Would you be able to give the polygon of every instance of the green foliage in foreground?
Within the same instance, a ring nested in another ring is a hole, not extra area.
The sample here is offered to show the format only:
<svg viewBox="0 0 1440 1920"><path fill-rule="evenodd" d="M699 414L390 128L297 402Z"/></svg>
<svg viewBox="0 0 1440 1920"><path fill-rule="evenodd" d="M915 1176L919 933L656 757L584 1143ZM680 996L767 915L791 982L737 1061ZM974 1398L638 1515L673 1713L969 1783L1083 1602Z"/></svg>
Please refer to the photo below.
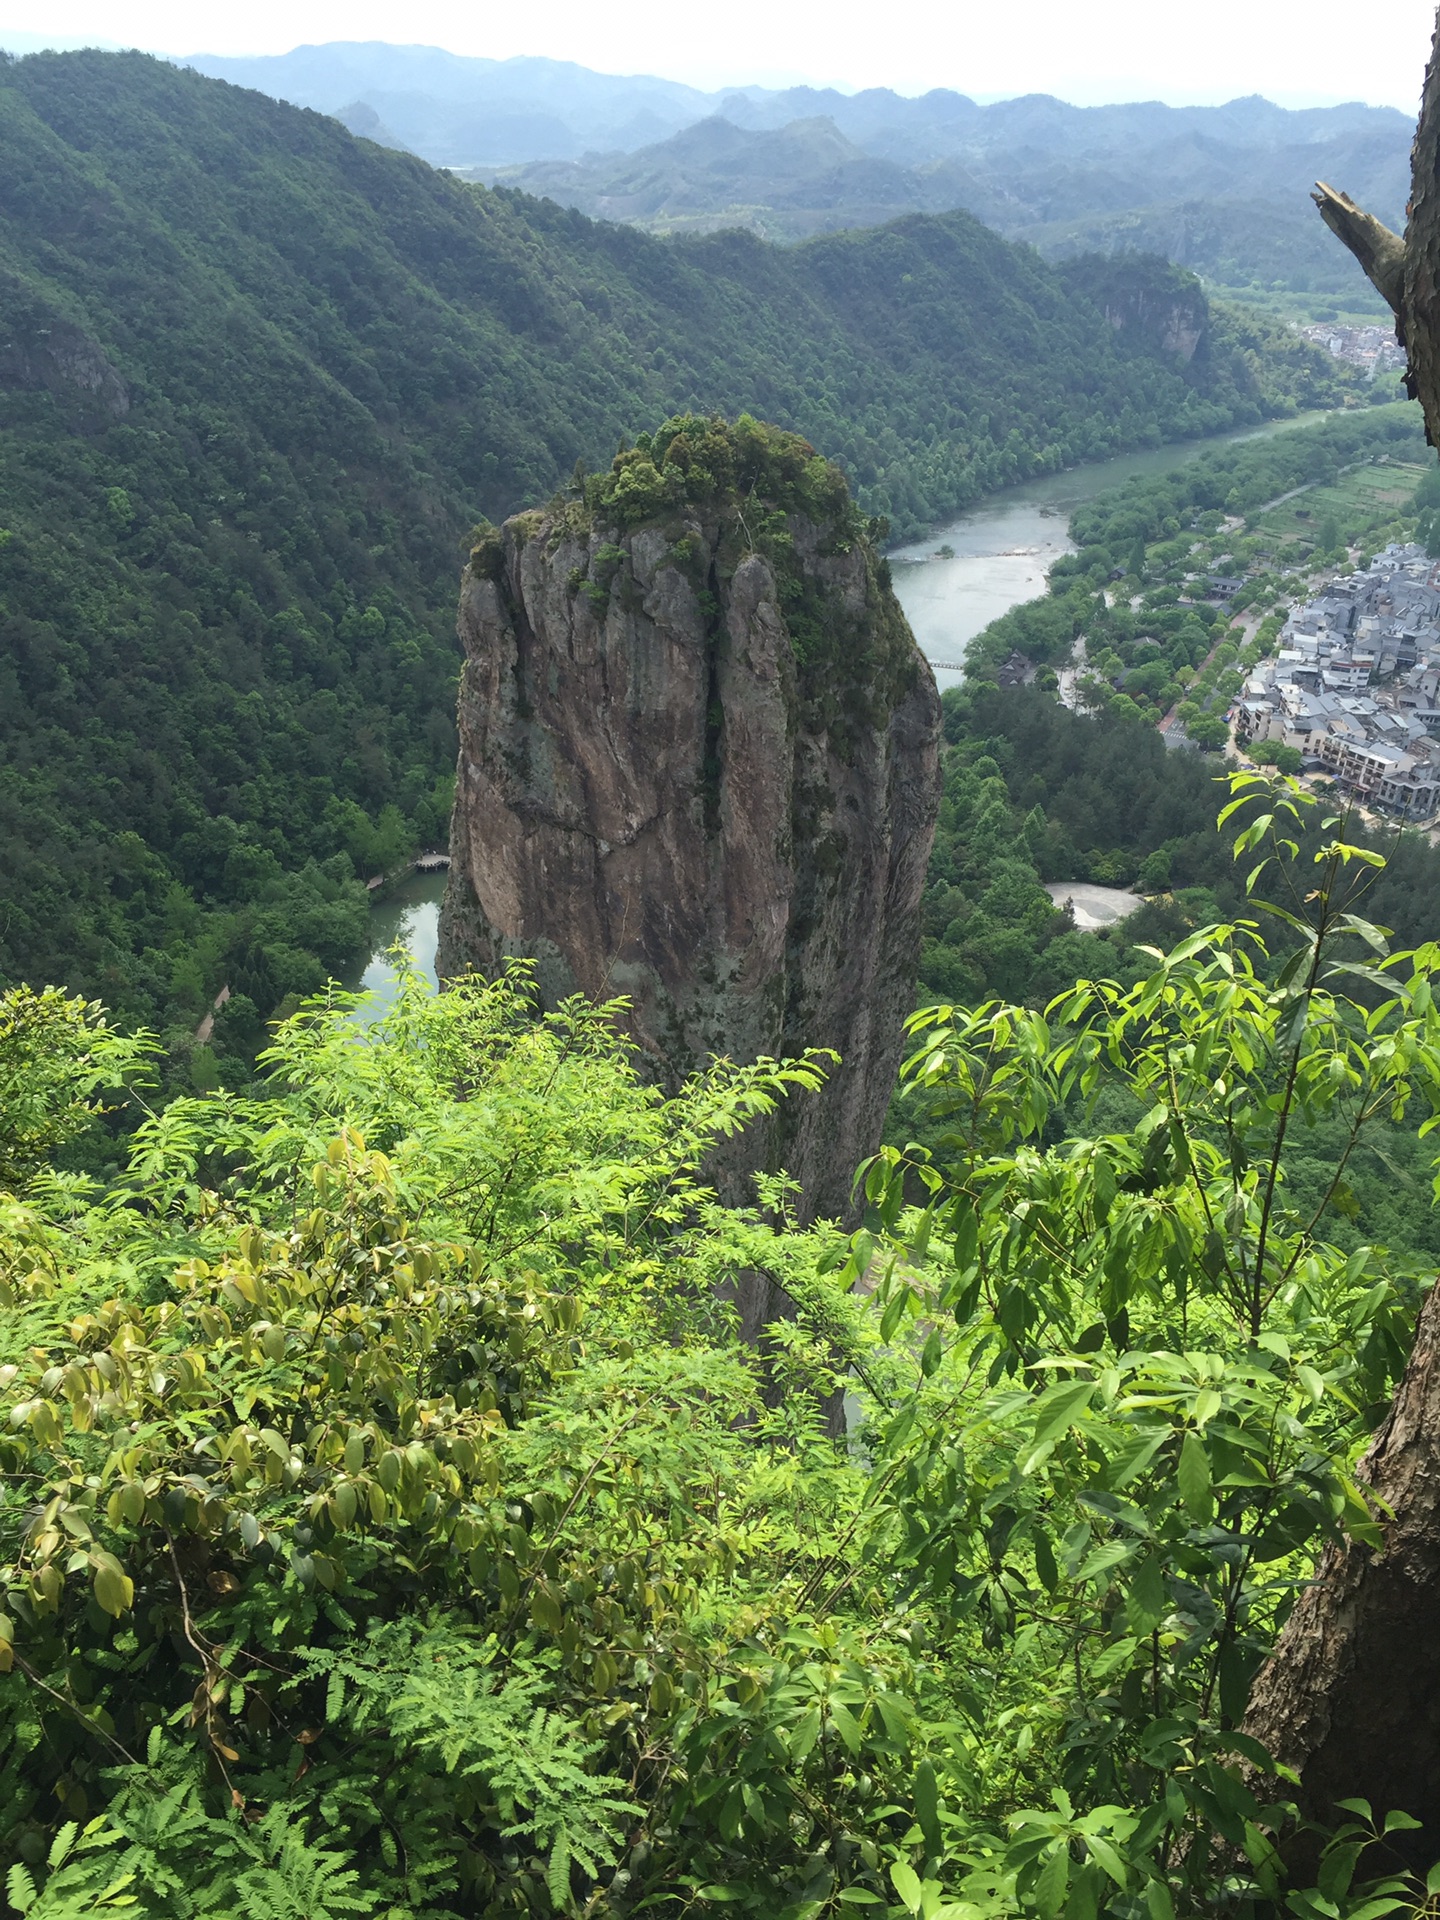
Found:
<svg viewBox="0 0 1440 1920"><path fill-rule="evenodd" d="M1242 914L1246 897L1224 837L1213 830L1216 795L1224 791L1224 768L1195 754L1168 752L1158 732L1111 713L1075 714L1032 685L998 690L981 683L945 691L945 790L926 890L923 984L940 997L971 1001L996 996L1041 1006L1078 977L1131 965L1121 957L1138 940L1167 946L1200 923ZM1440 884L1440 855L1419 832L1370 836L1357 829L1352 837L1385 854L1385 864L1373 883L1370 909L1406 947L1428 939ZM1071 882L1135 888L1152 899L1145 910L1106 936L1070 934L1064 958L1050 950L1066 926L1036 919L1041 882Z"/></svg>
<svg viewBox="0 0 1440 1920"><path fill-rule="evenodd" d="M1001 690L971 685L945 692L944 793L923 904L922 999L976 1004L994 996L1040 1009L1080 978L1109 976L1133 985L1151 971L1153 947L1169 947L1203 925L1240 916L1248 909L1242 879L1212 821L1225 776L1196 754L1168 752L1159 733L1109 714L1077 715L1032 686ZM1352 1161L1327 1215L1326 1232L1348 1249L1378 1239L1440 1260L1440 1218L1430 1204L1427 1150L1410 1125L1385 1125ZM1397 836L1350 835L1386 857L1370 886L1367 910L1406 948L1428 939L1440 890L1440 855L1420 833ZM1065 909L1066 881L1136 889L1145 897L1137 910L1101 931L1081 931ZM1319 1198L1342 1145L1326 1121L1292 1134L1290 1173L1295 1186ZM914 1117L898 1106L891 1113L890 1135L898 1143L916 1129ZM1298 936L1281 924L1270 934L1272 948L1284 949ZM1287 904L1271 873L1258 881L1264 897ZM1053 898L1042 883L1062 882Z"/></svg>
<svg viewBox="0 0 1440 1920"><path fill-rule="evenodd" d="M90 1914L352 1916L733 1914L805 1920L863 1910L935 1920L1163 1920L1277 1896L1285 1792L1240 1726L1250 1679L1325 1539L1378 1537L1351 1463L1403 1365L1421 1284L1400 1249L1330 1247L1285 1178L1291 1125L1329 1121L1345 1138L1334 1180L1377 1118L1440 1113L1439 949L1394 955L1354 912L1375 857L1337 842L1294 855L1295 789L1250 784L1237 852L1289 869L1315 920L1277 972L1249 923L1197 931L1131 987L1083 982L1042 1015L1000 1005L919 1014L902 1096L937 1144L883 1152L863 1170L863 1228L792 1230L782 1178L761 1181L757 1212L720 1209L702 1180L705 1149L779 1097L805 1098L818 1066L718 1067L668 1101L637 1081L602 1008L534 1018L523 975L434 998L412 977L393 1013L357 1040L345 998L314 1002L279 1032L268 1095L176 1102L136 1133L129 1173L108 1187L34 1166L44 1111L63 1135L97 1084L135 1076L144 1053L79 1004L15 1000L5 1083L32 1148L1 1213L0 1826L12 1909L45 1920ZM1407 1893L1360 1886L1364 1819L1295 1912L1380 1917ZM792 1299L763 1356L733 1340L727 1288L758 1267ZM861 1422L848 1440L827 1439L817 1406L844 1383ZM1059 1124L1120 1095L1134 1110L1121 1127Z"/></svg>

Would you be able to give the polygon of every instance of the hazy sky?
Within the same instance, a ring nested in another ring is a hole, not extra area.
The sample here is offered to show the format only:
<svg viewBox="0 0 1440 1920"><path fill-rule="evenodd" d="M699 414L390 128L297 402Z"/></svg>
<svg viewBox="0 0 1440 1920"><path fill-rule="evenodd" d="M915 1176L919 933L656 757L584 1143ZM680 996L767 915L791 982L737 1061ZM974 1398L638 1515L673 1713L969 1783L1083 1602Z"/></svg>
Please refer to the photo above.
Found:
<svg viewBox="0 0 1440 1920"><path fill-rule="evenodd" d="M751 81L782 85L800 79L852 88L883 84L911 94L942 85L985 97L1043 90L1083 103L1140 98L1214 102L1257 91L1290 106L1357 99L1415 110L1434 17L1431 0L1160 0L903 0L900 5L854 0L731 0L722 8L695 6L688 0L548 0L546 7L460 4L454 0L251 0L244 6L199 9L176 0L0 0L0 46L42 34L70 44L86 40L181 54L282 52L301 42L366 39L420 43L499 58L525 53L571 59L609 72L650 72L709 87Z"/></svg>

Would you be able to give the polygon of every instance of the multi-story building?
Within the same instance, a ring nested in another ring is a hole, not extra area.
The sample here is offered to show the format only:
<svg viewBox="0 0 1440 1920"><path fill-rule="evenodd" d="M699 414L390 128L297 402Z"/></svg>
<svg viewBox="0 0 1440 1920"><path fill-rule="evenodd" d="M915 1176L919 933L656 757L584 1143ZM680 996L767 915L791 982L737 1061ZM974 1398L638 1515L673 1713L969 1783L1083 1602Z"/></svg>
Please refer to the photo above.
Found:
<svg viewBox="0 0 1440 1920"><path fill-rule="evenodd" d="M1427 818L1440 808L1440 590L1433 577L1440 571L1418 547L1390 547L1364 572L1333 581L1287 621L1277 653L1252 673L1234 710L1236 740L1242 745L1275 742L1298 748L1311 771L1323 771L1362 802L1413 819Z"/></svg>

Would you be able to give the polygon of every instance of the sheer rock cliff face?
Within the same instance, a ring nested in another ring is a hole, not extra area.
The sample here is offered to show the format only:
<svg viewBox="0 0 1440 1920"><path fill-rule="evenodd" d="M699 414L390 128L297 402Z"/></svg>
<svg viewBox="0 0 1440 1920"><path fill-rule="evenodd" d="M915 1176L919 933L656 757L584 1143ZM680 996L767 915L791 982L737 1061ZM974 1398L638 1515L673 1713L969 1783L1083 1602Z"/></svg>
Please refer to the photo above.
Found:
<svg viewBox="0 0 1440 1920"><path fill-rule="evenodd" d="M97 343L55 309L39 303L16 277L0 270L0 302L7 310L4 332L11 337L0 342L0 390L45 390L66 402L75 403L120 419L130 410L129 389Z"/></svg>
<svg viewBox="0 0 1440 1920"><path fill-rule="evenodd" d="M759 552L748 536L760 509L734 500L625 530L576 509L518 516L478 548L462 583L459 781L452 830L452 874L442 917L440 971L495 970L508 954L534 955L547 1004L570 992L632 1000L631 1030L668 1086L719 1054L743 1061L828 1046L842 1056L820 1095L794 1097L715 1171L728 1198L751 1200L750 1173L783 1165L802 1183L805 1215L845 1213L854 1165L877 1145L913 994L922 890L938 802L939 705L933 678L890 591L887 569L853 527L821 525L792 513Z"/></svg>

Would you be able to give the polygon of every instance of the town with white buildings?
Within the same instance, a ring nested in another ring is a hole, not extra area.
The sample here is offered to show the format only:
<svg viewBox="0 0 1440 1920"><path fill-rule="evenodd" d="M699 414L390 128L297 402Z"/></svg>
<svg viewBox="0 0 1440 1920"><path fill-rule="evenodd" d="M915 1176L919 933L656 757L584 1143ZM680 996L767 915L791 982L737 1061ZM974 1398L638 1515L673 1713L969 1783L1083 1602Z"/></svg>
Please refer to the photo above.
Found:
<svg viewBox="0 0 1440 1920"><path fill-rule="evenodd" d="M1357 326L1332 322L1301 326L1298 330L1306 339L1330 352L1332 356L1369 372L1373 376L1388 371L1403 371L1407 363L1404 348L1399 345L1393 325L1370 324Z"/></svg>
<svg viewBox="0 0 1440 1920"><path fill-rule="evenodd" d="M1440 810L1440 565L1414 544L1388 547L1365 569L1327 581L1316 597L1290 614L1280 636L1278 652L1254 667L1234 707L1235 740L1241 750L1265 740L1298 748L1306 773L1329 776L1344 793L1377 812L1429 825Z"/></svg>

